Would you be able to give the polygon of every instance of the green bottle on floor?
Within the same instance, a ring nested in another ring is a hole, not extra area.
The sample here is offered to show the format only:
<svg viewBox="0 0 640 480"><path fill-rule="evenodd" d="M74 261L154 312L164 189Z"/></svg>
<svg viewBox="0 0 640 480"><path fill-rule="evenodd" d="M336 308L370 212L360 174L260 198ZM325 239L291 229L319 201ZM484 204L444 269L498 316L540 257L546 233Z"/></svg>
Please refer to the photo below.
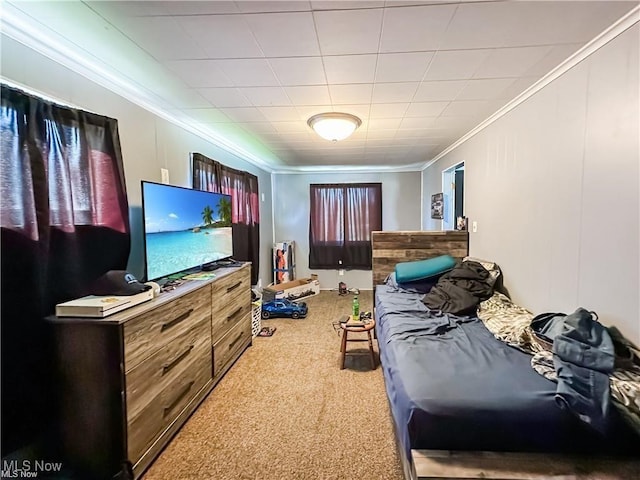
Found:
<svg viewBox="0 0 640 480"><path fill-rule="evenodd" d="M352 313L352 321L357 322L355 321L359 321L359 303L358 296L354 296L353 300Z"/></svg>

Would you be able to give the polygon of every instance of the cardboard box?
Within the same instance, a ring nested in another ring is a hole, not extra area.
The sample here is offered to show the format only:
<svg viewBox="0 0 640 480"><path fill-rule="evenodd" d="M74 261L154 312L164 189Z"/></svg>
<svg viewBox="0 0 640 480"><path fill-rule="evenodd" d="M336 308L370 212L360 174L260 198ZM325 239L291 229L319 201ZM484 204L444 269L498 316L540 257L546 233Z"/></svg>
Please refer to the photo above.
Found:
<svg viewBox="0 0 640 480"><path fill-rule="evenodd" d="M263 289L263 301L269 301L282 298L294 301L303 300L308 297L319 294L320 290L319 282L315 274L309 278L305 278L292 281L275 285L271 285Z"/></svg>

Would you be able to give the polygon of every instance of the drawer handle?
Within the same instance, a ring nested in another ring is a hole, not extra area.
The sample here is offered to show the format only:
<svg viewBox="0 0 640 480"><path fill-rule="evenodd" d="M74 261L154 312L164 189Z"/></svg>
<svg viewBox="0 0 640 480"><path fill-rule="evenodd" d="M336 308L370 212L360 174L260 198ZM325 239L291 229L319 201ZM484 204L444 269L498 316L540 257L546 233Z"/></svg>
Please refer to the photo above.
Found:
<svg viewBox="0 0 640 480"><path fill-rule="evenodd" d="M229 350L231 350L234 346L241 338L243 336L244 332L240 332L240 333L234 340L234 341L229 344Z"/></svg>
<svg viewBox="0 0 640 480"><path fill-rule="evenodd" d="M240 281L238 282L232 286L227 288L227 293L228 293L234 290L241 285L242 282Z"/></svg>
<svg viewBox="0 0 640 480"><path fill-rule="evenodd" d="M173 360L171 362L167 363L164 364L162 370L162 375L164 375L172 369L177 365L185 358L188 356L194 347L194 345L190 345L187 349Z"/></svg>
<svg viewBox="0 0 640 480"><path fill-rule="evenodd" d="M231 314L227 317L227 322L231 321L234 317L235 317L242 311L243 307L239 307Z"/></svg>
<svg viewBox="0 0 640 480"><path fill-rule="evenodd" d="M164 407L163 414L164 417L179 404L179 403L188 393L191 389L195 382L196 381L190 381L185 387L170 404Z"/></svg>
<svg viewBox="0 0 640 480"><path fill-rule="evenodd" d="M190 316L194 309L192 308L187 311L169 322L162 324L161 331L162 332L172 327L181 322Z"/></svg>

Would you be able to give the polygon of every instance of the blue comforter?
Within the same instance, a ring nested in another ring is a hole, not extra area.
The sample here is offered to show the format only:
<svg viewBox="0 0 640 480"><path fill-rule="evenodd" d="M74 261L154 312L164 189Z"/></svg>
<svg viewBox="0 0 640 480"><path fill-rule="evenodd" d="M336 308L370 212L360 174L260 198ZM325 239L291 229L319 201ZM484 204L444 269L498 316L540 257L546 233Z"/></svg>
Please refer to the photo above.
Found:
<svg viewBox="0 0 640 480"><path fill-rule="evenodd" d="M497 340L478 319L430 312L421 301L422 294L400 292L391 287L377 285L375 303L377 324L376 329L387 392L398 435L407 454L412 449L573 452L618 452L628 450L628 428L617 418L612 419L612 439L602 436L559 408L554 400L556 385L538 374L530 366L530 356Z"/></svg>

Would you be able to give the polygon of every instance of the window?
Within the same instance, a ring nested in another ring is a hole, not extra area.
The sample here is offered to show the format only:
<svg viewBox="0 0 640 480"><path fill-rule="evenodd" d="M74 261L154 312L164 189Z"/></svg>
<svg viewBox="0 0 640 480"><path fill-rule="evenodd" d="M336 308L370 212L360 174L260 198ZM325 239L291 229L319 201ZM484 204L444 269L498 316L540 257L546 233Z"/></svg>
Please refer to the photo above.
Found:
<svg viewBox="0 0 640 480"><path fill-rule="evenodd" d="M349 268L371 270L371 248L370 237L371 231L382 230L382 196L380 183L367 183L363 184L310 184L309 267L317 269L332 269Z"/></svg>

